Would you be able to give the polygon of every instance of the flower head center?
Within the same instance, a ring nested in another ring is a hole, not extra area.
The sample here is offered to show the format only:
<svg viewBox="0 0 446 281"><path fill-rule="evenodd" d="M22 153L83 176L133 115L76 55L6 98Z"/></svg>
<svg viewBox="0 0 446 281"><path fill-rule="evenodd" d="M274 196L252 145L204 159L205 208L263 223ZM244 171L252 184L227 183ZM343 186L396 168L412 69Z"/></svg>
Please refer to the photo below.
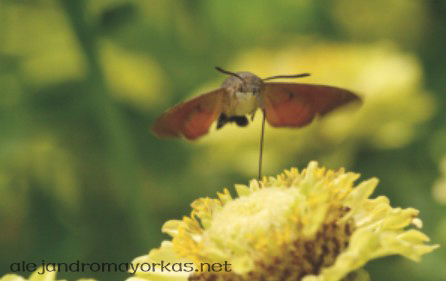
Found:
<svg viewBox="0 0 446 281"><path fill-rule="evenodd" d="M281 227L288 222L289 212L295 201L296 193L293 189L274 188L263 189L248 196L238 198L226 204L224 208L219 212L215 214L212 225L205 233L203 239L209 243L218 245L222 243L226 244L225 248L230 255L235 252L240 253L241 247L249 241L256 241L262 236L273 230Z"/></svg>

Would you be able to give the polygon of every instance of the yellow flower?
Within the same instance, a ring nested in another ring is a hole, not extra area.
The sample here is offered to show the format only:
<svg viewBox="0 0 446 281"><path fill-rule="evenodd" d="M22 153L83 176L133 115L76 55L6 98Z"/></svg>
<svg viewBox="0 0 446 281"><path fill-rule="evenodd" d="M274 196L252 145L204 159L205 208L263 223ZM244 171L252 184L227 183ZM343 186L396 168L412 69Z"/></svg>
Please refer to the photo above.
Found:
<svg viewBox="0 0 446 281"><path fill-rule="evenodd" d="M406 229L411 225L419 229L422 224L416 209L391 208L387 197L382 196L372 199L368 198L377 186L378 180L374 178L362 182L354 187L354 182L359 178L358 174L346 172L342 169L335 171L320 168L316 162L312 162L301 172L294 168L276 177L265 178L260 182L252 180L250 186L236 185L237 198L233 198L227 189L218 194L218 198L201 198L193 202L191 215L180 220L172 220L165 223L162 231L173 237L172 241L164 241L159 249L153 249L148 255L134 259L133 264L153 264L163 262L182 264L193 262L194 271L163 272L158 268L154 270L140 270L129 280L214 280L279 280L326 281L349 280L368 280L368 274L361 268L370 260L385 256L398 254L415 261L420 260L421 256L434 250L439 245L426 245L430 238L415 228ZM201 264L229 264L228 270L212 271L207 267Z"/></svg>
<svg viewBox="0 0 446 281"><path fill-rule="evenodd" d="M7 274L0 278L0 281L57 281L56 277L57 271L58 270L52 270L55 268L51 265L47 265L45 270L44 270L40 267L30 275L29 279L24 278L16 274ZM79 279L76 281L96 281L93 279ZM65 280L61 280L59 281L63 281Z"/></svg>

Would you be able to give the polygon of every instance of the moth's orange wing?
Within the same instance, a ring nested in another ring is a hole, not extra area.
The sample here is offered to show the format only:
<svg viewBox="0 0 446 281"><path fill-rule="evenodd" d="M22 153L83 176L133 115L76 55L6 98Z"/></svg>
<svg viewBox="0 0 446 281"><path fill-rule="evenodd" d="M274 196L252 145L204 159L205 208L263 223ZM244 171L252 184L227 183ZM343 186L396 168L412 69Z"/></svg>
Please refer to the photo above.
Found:
<svg viewBox="0 0 446 281"><path fill-rule="evenodd" d="M336 108L345 104L355 101L360 101L359 96L347 90L335 87L320 85L292 83L265 83L262 98L263 105L265 110L267 120L270 125L278 127L301 127L311 123L315 116L322 116Z"/></svg>
<svg viewBox="0 0 446 281"><path fill-rule="evenodd" d="M216 90L199 96L190 100L184 102L168 110L159 117L155 122L151 130L159 137L176 137L183 136L189 140L193 140L207 133L211 125L221 113L223 97L226 93L225 89L221 88Z"/></svg>

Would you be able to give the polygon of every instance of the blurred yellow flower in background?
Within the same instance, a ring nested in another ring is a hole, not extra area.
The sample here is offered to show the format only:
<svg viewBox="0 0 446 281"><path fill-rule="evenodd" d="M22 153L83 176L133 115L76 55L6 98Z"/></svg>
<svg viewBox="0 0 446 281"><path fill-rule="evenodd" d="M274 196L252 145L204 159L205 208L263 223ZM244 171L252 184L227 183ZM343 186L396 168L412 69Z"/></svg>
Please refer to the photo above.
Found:
<svg viewBox="0 0 446 281"><path fill-rule="evenodd" d="M439 203L444 204L446 204L446 156L444 156L440 162L439 166L441 175L434 183L433 186L432 191L434 199L435 200Z"/></svg>
<svg viewBox="0 0 446 281"><path fill-rule="evenodd" d="M146 271L139 270L130 280L291 280L315 281L368 280L368 275L362 268L369 260L390 255L401 255L414 261L419 261L421 256L434 250L439 245L428 245L429 238L420 231L409 226L421 228L422 222L417 216L419 212L415 209L391 208L388 197L382 196L372 199L368 198L377 186L378 180L374 178L362 182L355 186L354 182L359 178L359 174L347 172L342 169L335 171L319 167L316 162L312 162L301 172L294 168L275 177L265 178L260 182L252 180L249 186L235 185L237 195L234 199L226 188L216 199L200 198L193 202L191 215L180 220L171 220L164 224L163 231L173 237L172 241L164 241L158 249L151 250L149 254L135 259L134 264L167 262L174 263L194 262L196 270L191 273L180 271L176 272ZM231 272L216 272L198 270L201 263L211 263L230 264Z"/></svg>
<svg viewBox="0 0 446 281"><path fill-rule="evenodd" d="M140 110L145 110L158 108L167 97L168 90L168 86L164 81L164 76L162 75L161 68L153 58L146 54L131 53L123 49L109 41L103 41L101 45L101 61L104 71L106 80L113 96L117 100L128 104Z"/></svg>

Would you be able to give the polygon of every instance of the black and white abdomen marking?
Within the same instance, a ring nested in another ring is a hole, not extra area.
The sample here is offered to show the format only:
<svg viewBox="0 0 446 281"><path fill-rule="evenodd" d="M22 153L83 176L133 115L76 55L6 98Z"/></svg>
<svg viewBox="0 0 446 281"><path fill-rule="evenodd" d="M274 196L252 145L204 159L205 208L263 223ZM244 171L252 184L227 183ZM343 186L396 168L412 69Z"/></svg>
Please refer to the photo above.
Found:
<svg viewBox="0 0 446 281"><path fill-rule="evenodd" d="M247 126L249 123L249 122L246 116L234 116L228 117L225 113L221 113L218 119L217 126L216 128L218 129L222 128L225 124L233 122L238 126L243 127Z"/></svg>

